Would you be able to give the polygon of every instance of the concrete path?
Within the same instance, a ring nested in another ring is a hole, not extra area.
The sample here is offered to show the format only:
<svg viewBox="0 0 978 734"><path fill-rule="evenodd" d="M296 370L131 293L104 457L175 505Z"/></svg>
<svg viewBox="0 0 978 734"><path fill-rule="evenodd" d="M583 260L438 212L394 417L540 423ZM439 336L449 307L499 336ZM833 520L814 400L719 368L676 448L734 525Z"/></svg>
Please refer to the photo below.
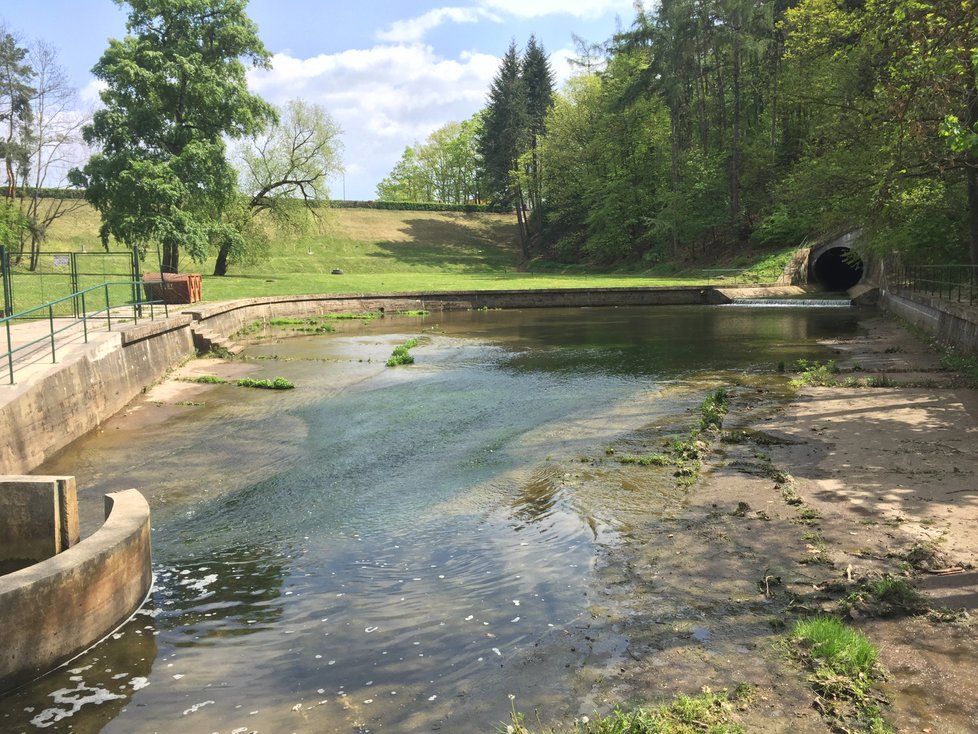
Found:
<svg viewBox="0 0 978 734"><path fill-rule="evenodd" d="M52 346L52 322L47 319L20 321L12 324L0 326L0 404L9 401L26 386L60 369L62 364L82 357L87 353L91 353L121 345L121 336L118 329L127 323L121 319L112 321L112 331L107 330L107 321L103 318L89 320L87 326L76 318L54 318L53 323L54 334ZM11 384L11 356L13 361L13 384Z"/></svg>

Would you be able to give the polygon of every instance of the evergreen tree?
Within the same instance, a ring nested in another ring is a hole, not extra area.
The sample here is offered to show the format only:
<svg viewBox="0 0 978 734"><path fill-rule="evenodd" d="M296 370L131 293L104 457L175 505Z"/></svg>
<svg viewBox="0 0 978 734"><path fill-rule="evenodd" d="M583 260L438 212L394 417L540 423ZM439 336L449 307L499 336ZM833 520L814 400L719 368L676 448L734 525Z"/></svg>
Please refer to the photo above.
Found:
<svg viewBox="0 0 978 734"><path fill-rule="evenodd" d="M523 185L529 210L528 216L536 225L537 235L542 222L543 208L539 147L546 130L546 117L553 104L554 86L553 73L543 48L531 34L521 62L521 74L526 95L527 134L525 138L528 149L523 155ZM529 237L530 222L527 222L527 237Z"/></svg>
<svg viewBox="0 0 978 734"><path fill-rule="evenodd" d="M28 60L28 49L20 46L13 35L0 25L0 158L4 162L5 184L5 199L9 205L16 196L18 172L26 166L29 158L31 123L33 111L32 104L36 91L32 84L34 72Z"/></svg>
<svg viewBox="0 0 978 734"><path fill-rule="evenodd" d="M492 82L483 118L483 128L478 138L477 145L486 176L489 195L494 203L515 207L518 202L515 177L519 157L525 149L528 124L527 97L518 50L514 40L502 60L500 68Z"/></svg>

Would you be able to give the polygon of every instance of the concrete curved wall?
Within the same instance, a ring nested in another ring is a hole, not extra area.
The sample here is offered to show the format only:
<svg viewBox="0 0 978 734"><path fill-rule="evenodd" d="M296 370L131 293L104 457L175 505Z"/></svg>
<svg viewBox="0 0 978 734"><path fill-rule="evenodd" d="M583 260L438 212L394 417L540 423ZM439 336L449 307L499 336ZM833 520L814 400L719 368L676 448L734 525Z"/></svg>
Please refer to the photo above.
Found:
<svg viewBox="0 0 978 734"><path fill-rule="evenodd" d="M203 329L226 338L257 320L269 320L278 316L306 317L345 312L359 312L383 310L390 312L417 310L440 311L491 309L525 309L529 308L716 304L725 300L712 286L690 287L574 288L523 290L410 293L387 295L309 295L264 297L201 305L184 311L194 319L194 330Z"/></svg>
<svg viewBox="0 0 978 734"><path fill-rule="evenodd" d="M808 283L824 286L827 290L843 291L859 284L864 278L864 266L860 257L858 265L849 261L849 252L858 253L856 246L860 233L856 230L811 248L808 260Z"/></svg>
<svg viewBox="0 0 978 734"><path fill-rule="evenodd" d="M0 577L0 692L22 685L71 659L112 632L136 610L146 597L152 583L149 508L142 495L135 489L105 495L106 522L97 532L69 549L47 560L16 572Z"/></svg>

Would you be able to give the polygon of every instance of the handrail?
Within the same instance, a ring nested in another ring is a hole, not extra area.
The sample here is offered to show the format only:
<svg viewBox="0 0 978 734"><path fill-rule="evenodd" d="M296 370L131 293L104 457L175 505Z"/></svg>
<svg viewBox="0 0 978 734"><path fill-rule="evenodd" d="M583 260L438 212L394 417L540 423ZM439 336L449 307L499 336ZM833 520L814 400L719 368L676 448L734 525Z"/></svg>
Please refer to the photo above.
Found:
<svg viewBox="0 0 978 734"><path fill-rule="evenodd" d="M732 275L732 283L737 284L742 280L746 281L750 279L743 268L709 268L700 270L705 275L708 285L714 280L727 279L727 277Z"/></svg>
<svg viewBox="0 0 978 734"><path fill-rule="evenodd" d="M971 265L908 265L902 267L894 279L894 286L952 301L974 305L978 302L978 267Z"/></svg>
<svg viewBox="0 0 978 734"><path fill-rule="evenodd" d="M164 300L135 300L131 297L143 286L144 281L127 280L106 282L69 295L51 302L22 311L0 319L4 326L9 384L15 384L15 355L19 353L34 353L50 344L52 364L57 361L57 336L75 328L81 323L84 343L89 342L89 322L94 321L100 322L104 320L107 332L112 330L113 311L122 308L133 310L131 316L116 315L116 320L137 322L143 316L144 306L149 306L149 320L155 320L155 305L163 305L164 317L168 316L167 305ZM27 319L30 315L47 310L48 332L40 337L14 347L11 328L13 321ZM56 306L74 300L75 312L81 316L74 318L60 316L56 318L70 322L56 328L54 311ZM112 286L128 286L129 302L112 305L109 291ZM105 306L89 313L86 306L86 295L103 290Z"/></svg>

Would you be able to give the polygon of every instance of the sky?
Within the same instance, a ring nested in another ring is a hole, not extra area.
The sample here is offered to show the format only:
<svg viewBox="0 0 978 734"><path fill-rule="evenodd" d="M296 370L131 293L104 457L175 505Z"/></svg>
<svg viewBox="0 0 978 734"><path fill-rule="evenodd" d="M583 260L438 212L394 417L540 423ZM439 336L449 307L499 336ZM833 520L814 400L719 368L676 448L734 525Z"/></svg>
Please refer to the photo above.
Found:
<svg viewBox="0 0 978 734"><path fill-rule="evenodd" d="M342 129L344 173L330 181L332 199L375 199L377 183L390 173L406 147L424 140L431 132L449 122L464 120L484 107L490 84L511 41L522 48L532 33L544 47L559 84L573 73L567 59L574 56L572 33L590 42L606 42L620 25L627 27L634 16L631 0L457 0L450 4L412 0L363 0L359 2L320 0L250 0L246 11L258 26L261 39L273 55L272 70L250 70L249 88L277 106L298 98L324 107ZM109 0L0 0L0 22L23 40L40 39L56 47L59 61L80 93L84 104L97 105L98 86L90 71L106 48L107 39L125 36L126 9Z"/></svg>

